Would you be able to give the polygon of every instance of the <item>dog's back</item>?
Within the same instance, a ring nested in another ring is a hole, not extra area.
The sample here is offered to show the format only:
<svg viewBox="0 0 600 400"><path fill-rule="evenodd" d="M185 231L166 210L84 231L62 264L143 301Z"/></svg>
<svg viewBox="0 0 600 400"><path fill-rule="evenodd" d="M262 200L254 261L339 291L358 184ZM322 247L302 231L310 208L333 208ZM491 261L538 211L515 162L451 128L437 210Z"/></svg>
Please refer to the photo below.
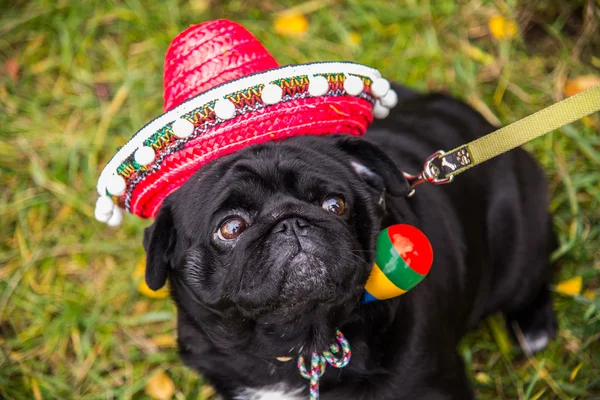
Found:
<svg viewBox="0 0 600 400"><path fill-rule="evenodd" d="M172 221L179 222L180 230L197 233L206 228L205 239L211 241L210 224L187 217L196 214L211 220L209 193L214 200L241 182L250 165L269 169L263 173L254 173L276 191L299 180L287 177L277 160L294 160L292 176L307 182L326 177L344 182L350 188L364 183L363 207L353 204L358 213L351 223L353 237L373 237L382 228L398 223L414 224L428 236L434 250L434 263L426 279L407 293L393 299L365 304L344 300L350 291L336 292L335 301L349 310L339 327L352 346L352 360L343 370L328 369L320 379L321 399L470 399L474 396L456 347L462 335L489 313L501 310L532 352L543 348L556 330L549 294L551 228L544 175L532 158L520 148L472 169L447 186L421 185L414 197L405 197L408 187L399 172L380 149L384 150L404 172L417 173L428 156L439 149L450 150L494 130L479 114L462 102L443 95L420 95L398 88L401 100L384 121L376 122L365 137L379 146L370 146L360 139L352 139L352 149L339 147L347 138L307 135L252 148L206 167L171 198L168 211L155 222L159 242L165 238L165 227L177 236ZM256 324L248 318L231 318L197 300L212 293L213 285L204 291L187 289L176 273L171 276L172 290L179 307L179 341L183 361L205 375L225 398L283 398L283 391L291 398L300 398L297 391L304 392L306 383L293 364L275 357L294 352L286 346L298 342L296 333L311 332L313 306L299 311L292 328L276 336L273 324ZM360 169L350 169L352 156L371 166L371 174L384 174L386 183L371 196L372 185L359 181ZM230 275L225 267L215 268L216 252L204 251L205 257L196 256L184 271L196 277L204 269ZM272 262L255 262L248 258L261 252L237 247L242 261L237 264L264 280L270 275L257 275L256 265L271 266ZM359 276L363 262L352 268L350 262L363 259L349 257L338 264L328 264L328 271L337 266L351 277ZM163 260L168 243L145 244L159 261ZM265 337L264 351L257 352L246 343ZM278 197L267 191L253 204L263 204ZM264 238L284 231L265 226ZM328 295L329 291L311 289L307 295ZM367 253L365 247L351 248L352 255ZM341 246L333 234L330 252ZM259 290L247 290L264 304ZM263 193L257 184L245 192ZM338 219L326 225L331 233ZM257 237L249 236L248 244L254 246ZM228 171L242 174L223 178ZM271 254L281 254L281 247L275 247ZM306 279L296 281L305 288ZM278 394L263 391L275 388ZM320 206L309 209L321 213ZM239 169L231 166L241 160ZM200 197L204 203L198 208ZM316 243L324 242L324 235Z"/></svg>
<svg viewBox="0 0 600 400"><path fill-rule="evenodd" d="M472 328L485 316L498 310L505 314L510 327L522 334L526 344L532 352L540 350L555 335L556 325L548 288L553 271L548 261L555 242L548 208L547 183L544 174L535 160L523 149L515 149L466 172L449 185L435 187L426 184L419 187L413 201L420 218L431 221L430 234L434 239L444 223L455 225L451 232L460 232L459 237L439 238L435 256L443 257L445 249L453 244L463 247L466 271L448 271L449 275L457 272L457 285L462 285L468 310L462 317L467 318L466 328ZM496 130L483 117L463 102L442 94L418 95L400 88L401 98L400 102L387 119L375 122L367 137L391 155L403 171L411 173L419 172L425 159L437 150L450 150Z"/></svg>

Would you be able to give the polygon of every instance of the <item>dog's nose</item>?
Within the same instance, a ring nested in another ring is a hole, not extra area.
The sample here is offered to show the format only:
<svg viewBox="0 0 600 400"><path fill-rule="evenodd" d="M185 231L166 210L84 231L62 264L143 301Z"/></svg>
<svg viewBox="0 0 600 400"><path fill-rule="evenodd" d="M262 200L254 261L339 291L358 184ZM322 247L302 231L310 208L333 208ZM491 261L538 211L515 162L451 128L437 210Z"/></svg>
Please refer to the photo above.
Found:
<svg viewBox="0 0 600 400"><path fill-rule="evenodd" d="M273 230L273 233L280 233L287 236L291 236L293 235L298 236L305 235L310 225L308 221L298 217L292 217L283 220L278 223Z"/></svg>

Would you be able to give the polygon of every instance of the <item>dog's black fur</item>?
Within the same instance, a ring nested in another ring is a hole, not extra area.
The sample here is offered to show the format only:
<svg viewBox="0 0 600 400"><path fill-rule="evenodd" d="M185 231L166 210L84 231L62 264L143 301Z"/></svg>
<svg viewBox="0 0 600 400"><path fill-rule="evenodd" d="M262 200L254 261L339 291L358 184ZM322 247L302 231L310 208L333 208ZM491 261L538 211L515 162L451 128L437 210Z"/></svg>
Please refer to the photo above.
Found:
<svg viewBox="0 0 600 400"><path fill-rule="evenodd" d="M501 310L511 327L517 327L536 351L555 334L556 324L548 289L552 271L547 258L553 247L546 183L541 169L525 151L516 149L473 169L446 186L421 185L414 197L407 198L409 187L400 170L416 173L430 154L439 149L451 149L492 131L493 127L466 104L442 94L419 95L396 86L401 99L388 118L374 123L364 139L341 135L323 137L305 136L251 147L208 164L165 201L154 224L145 231L144 243L147 255L146 279L151 288L163 287L168 276L177 306L180 353L185 363L203 374L225 399L241 396L244 389L284 384L289 389L303 388L306 398L309 383L299 375L295 361L279 361L275 358L325 349L334 339L335 327L339 327L352 345L352 360L345 369L328 368L321 380L321 399L468 399L474 397L456 346L460 338L488 314ZM380 230L394 223L409 223L424 231L433 245L435 261L428 277L412 291L395 299L360 305L360 298L374 258L375 238ZM216 233L221 222L229 215L242 216L251 226L235 240L221 240ZM348 209L341 216L324 210L320 205L330 194L344 197Z"/></svg>

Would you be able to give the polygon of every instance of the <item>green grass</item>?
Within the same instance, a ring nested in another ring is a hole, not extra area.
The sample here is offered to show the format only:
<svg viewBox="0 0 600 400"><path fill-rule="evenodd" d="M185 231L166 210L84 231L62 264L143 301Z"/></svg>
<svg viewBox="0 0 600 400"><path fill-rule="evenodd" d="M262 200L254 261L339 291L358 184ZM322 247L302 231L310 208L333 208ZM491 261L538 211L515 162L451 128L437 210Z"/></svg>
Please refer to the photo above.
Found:
<svg viewBox="0 0 600 400"><path fill-rule="evenodd" d="M110 229L92 219L98 173L117 147L123 144L138 128L162 111L162 61L170 39L190 24L223 16L243 23L260 38L282 64L324 60L350 60L372 65L390 78L421 90L445 89L473 104L490 119L510 123L561 98L564 80L587 74L600 74L600 9L598 1L540 2L422 0L323 0L304 4L310 24L306 36L298 38L277 36L272 27L276 13L292 7L293 1L252 0L214 1L208 8L206 0L145 2L138 0L108 1L41 1L3 3L0 20L0 397L11 399L40 398L144 398L145 383L154 372L165 370L175 383L179 400L206 398L201 379L181 364L174 349L158 347L151 339L162 334L175 335L174 307L169 300L148 299L138 292L133 272L143 254L140 235L147 222L128 216L119 230ZM464 340L460 348L481 399L583 399L600 397L600 197L600 143L598 114L585 124L578 122L527 145L543 165L551 183L551 207L561 242L558 281L580 275L589 297L554 295L561 328L557 340L532 360L519 355L498 318L492 318ZM499 41L488 35L487 20L498 13L518 22L521 31L513 40ZM351 32L359 35L361 43L353 46L348 39ZM5 66L17 64L20 70L13 78ZM468 172L458 179L469 179Z"/></svg>

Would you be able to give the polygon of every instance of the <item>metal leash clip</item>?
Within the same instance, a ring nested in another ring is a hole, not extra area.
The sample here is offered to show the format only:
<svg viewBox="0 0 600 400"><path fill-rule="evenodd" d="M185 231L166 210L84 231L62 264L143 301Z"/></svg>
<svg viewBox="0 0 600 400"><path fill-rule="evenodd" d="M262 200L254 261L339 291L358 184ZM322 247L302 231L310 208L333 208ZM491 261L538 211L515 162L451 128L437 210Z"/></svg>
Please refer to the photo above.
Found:
<svg viewBox="0 0 600 400"><path fill-rule="evenodd" d="M453 175L440 179L438 178L441 172L438 166L434 165L433 161L447 154L442 150L438 150L427 158L423 166L423 171L417 175L413 175L403 172L404 176L410 184L411 191L408 193L407 197L412 197L416 191L416 187L425 182L433 183L437 185L446 184L452 182L454 177Z"/></svg>

